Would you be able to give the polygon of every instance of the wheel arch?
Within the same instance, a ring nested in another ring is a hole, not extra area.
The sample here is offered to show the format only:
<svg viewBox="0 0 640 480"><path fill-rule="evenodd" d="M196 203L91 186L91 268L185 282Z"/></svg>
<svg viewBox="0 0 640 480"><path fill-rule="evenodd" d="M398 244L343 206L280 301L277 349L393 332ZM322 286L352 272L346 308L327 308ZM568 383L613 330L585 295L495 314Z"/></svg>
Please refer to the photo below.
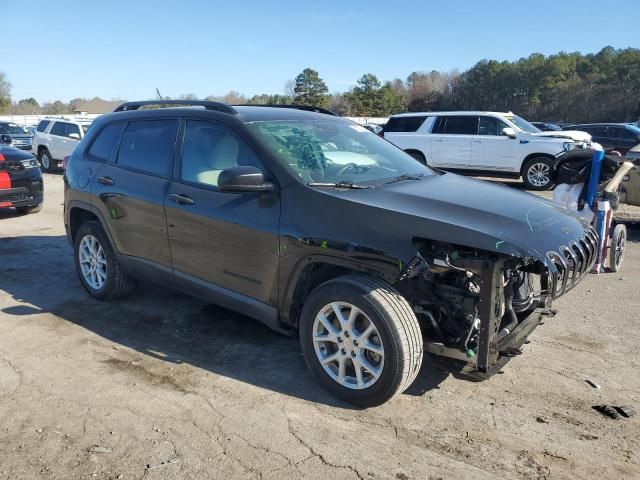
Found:
<svg viewBox="0 0 640 480"><path fill-rule="evenodd" d="M77 231L82 224L91 221L96 221L100 224L108 239L115 253L118 254L115 242L100 212L93 206L84 202L77 201L69 202L68 210L67 231L70 242L73 245Z"/></svg>
<svg viewBox="0 0 640 480"><path fill-rule="evenodd" d="M534 158L541 157L546 158L551 160L555 160L555 156L552 155L548 153L531 153L525 157L521 165L520 172L522 177L523 175L524 177L524 169L527 162Z"/></svg>
<svg viewBox="0 0 640 480"><path fill-rule="evenodd" d="M372 268L366 264L344 258L320 255L302 258L293 270L288 283L281 298L279 311L280 323L297 330L300 315L305 299L316 287L334 278L355 273L365 273L381 279L391 284L396 278L388 272Z"/></svg>

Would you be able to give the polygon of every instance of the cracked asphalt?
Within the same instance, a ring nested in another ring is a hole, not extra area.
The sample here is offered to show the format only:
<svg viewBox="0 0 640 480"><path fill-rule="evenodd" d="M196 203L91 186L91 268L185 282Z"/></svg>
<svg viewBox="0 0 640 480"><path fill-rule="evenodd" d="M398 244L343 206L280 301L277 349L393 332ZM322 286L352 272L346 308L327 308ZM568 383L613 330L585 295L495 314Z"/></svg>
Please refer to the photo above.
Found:
<svg viewBox="0 0 640 480"><path fill-rule="evenodd" d="M151 284L141 284L129 299L106 304L93 300L82 289L76 277L62 221L62 180L60 175L45 175L45 208L40 214L18 217L10 210L0 210L0 479L202 479L206 478L457 479L564 479L640 479L640 418L612 420L591 409L596 404L626 405L640 412L640 361L637 356L640 335L638 281L640 277L640 230L632 229L622 272L590 276L554 305L561 311L534 332L523 352L488 382L472 383L455 378L429 357L415 384L404 394L376 409L360 410L338 401L316 385L308 373L296 339L282 337L253 320ZM603 387L593 389L587 379Z"/></svg>

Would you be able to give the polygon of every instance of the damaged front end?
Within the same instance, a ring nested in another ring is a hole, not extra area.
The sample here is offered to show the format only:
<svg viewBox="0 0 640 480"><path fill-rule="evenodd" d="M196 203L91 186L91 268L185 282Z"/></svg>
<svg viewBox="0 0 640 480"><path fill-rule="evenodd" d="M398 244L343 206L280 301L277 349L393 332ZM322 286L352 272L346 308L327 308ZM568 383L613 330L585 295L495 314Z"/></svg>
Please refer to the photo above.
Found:
<svg viewBox="0 0 640 480"><path fill-rule="evenodd" d="M395 286L409 302L421 324L426 352L464 362L459 372L479 381L497 372L510 358L521 353L520 348L532 331L539 325L542 314L549 313L552 301L572 288L591 269L596 257L597 236L592 229L587 229L583 237L546 254L522 257L423 239L414 239L417 254L401 273Z"/></svg>

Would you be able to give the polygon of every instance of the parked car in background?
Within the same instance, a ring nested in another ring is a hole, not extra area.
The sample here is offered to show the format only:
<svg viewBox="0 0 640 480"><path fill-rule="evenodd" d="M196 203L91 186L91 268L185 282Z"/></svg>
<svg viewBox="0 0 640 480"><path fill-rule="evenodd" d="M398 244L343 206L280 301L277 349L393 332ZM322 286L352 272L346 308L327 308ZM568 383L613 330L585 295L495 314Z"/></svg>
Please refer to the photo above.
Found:
<svg viewBox="0 0 640 480"><path fill-rule="evenodd" d="M640 168L636 168L630 172L628 176L623 181L621 187L620 202L637 206L640 206ZM624 156L636 161L636 163L640 162L640 143L630 149Z"/></svg>
<svg viewBox="0 0 640 480"><path fill-rule="evenodd" d="M409 387L419 373L424 352L462 361L462 373L479 380L498 372L520 349L554 299L571 289L590 269L596 257L597 236L586 221L547 200L517 190L433 170L361 126L330 113L319 113L310 107L231 106L216 102L172 101L183 108L143 108L155 102L130 102L98 120L69 159L65 175L64 221L80 283L93 298L108 300L131 293L133 277L147 278L258 319L278 332L298 337L307 365L323 386L344 400L364 406L379 405Z"/></svg>
<svg viewBox="0 0 640 480"><path fill-rule="evenodd" d="M21 126L13 122L0 121L0 142L4 144L9 144L16 148L29 151L32 150L31 142L33 137L27 133Z"/></svg>
<svg viewBox="0 0 640 480"><path fill-rule="evenodd" d="M41 210L43 199L43 183L41 173L36 160L32 154L11 146L0 145L0 208L15 207L19 214L36 213Z"/></svg>
<svg viewBox="0 0 640 480"><path fill-rule="evenodd" d="M527 189L542 190L550 188L553 184L551 175L555 156L568 149L586 147L591 144L590 136L582 132L556 131L543 132L525 120L512 113L486 112L440 112L408 113L392 116L383 128L383 136L418 160L431 166L466 174L517 177L522 176Z"/></svg>
<svg viewBox="0 0 640 480"><path fill-rule="evenodd" d="M605 150L615 150L619 152L623 155L630 149L640 143L640 128L632 124L614 123L599 123L595 124L576 124L564 128L568 130L576 130L583 131L591 135L594 141L602 145Z"/></svg>
<svg viewBox="0 0 640 480"><path fill-rule="evenodd" d="M44 171L49 172L55 171L60 167L64 157L70 156L79 142L85 135L91 125L91 121L85 120L70 120L54 118L48 118L40 121L37 126L35 134L32 141L32 151L36 155L41 166Z"/></svg>
<svg viewBox="0 0 640 480"><path fill-rule="evenodd" d="M559 125L551 123L541 122L529 122L536 127L541 131L559 131L563 129L559 126Z"/></svg>

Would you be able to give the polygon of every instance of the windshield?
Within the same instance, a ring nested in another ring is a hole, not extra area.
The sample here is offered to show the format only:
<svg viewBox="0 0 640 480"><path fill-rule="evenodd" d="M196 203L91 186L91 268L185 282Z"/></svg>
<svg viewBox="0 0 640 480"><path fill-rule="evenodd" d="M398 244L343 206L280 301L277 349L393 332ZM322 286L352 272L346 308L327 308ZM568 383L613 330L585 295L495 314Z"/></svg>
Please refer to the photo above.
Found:
<svg viewBox="0 0 640 480"><path fill-rule="evenodd" d="M432 175L433 171L390 143L357 124L335 119L314 119L305 120L283 120L250 122L246 125L261 138L266 147L270 150L305 183L316 182L330 183L351 182L355 184L368 183L379 183L404 175Z"/></svg>
<svg viewBox="0 0 640 480"><path fill-rule="evenodd" d="M25 131L18 125L13 123L6 123L4 124L0 124L0 134L17 135L24 135Z"/></svg>
<svg viewBox="0 0 640 480"><path fill-rule="evenodd" d="M542 131L536 127L532 124L524 119L516 115L505 115L504 118L508 119L524 132L533 133L538 133Z"/></svg>
<svg viewBox="0 0 640 480"><path fill-rule="evenodd" d="M640 128L636 126L631 124L632 125L627 125L627 129L632 131L634 133L640 135Z"/></svg>

